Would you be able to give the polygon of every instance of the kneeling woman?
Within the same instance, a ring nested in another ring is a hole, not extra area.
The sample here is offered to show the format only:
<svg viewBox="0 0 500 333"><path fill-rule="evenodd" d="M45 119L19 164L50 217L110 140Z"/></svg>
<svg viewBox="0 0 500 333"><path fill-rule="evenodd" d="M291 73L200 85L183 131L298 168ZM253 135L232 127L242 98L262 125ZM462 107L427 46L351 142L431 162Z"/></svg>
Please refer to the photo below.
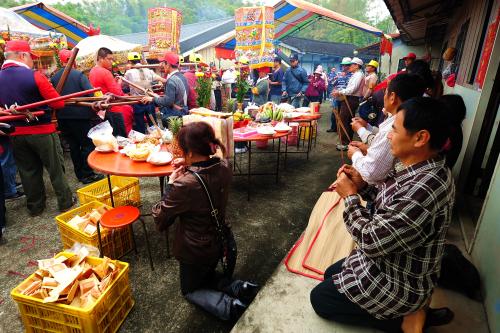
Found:
<svg viewBox="0 0 500 333"><path fill-rule="evenodd" d="M174 254L180 264L180 275L181 291L185 298L223 320L235 319L242 313L257 291L257 286L251 283L232 279L232 275L236 261L236 245L230 225L225 218L229 189L232 177L232 170L226 161L213 156L218 146L224 152L225 148L215 136L213 129L206 123L198 122L186 125L179 131L178 139L184 158L173 161L177 168L170 177L166 193L161 201L153 207L153 214L158 229L163 232L179 218L175 235ZM215 272L219 261L222 261L223 273Z"/></svg>

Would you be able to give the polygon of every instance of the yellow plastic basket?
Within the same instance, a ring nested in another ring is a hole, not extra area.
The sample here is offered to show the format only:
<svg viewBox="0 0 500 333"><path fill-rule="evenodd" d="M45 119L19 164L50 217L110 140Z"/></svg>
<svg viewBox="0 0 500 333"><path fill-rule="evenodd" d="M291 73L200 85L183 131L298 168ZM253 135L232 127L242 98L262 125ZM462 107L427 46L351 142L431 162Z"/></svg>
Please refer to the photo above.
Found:
<svg viewBox="0 0 500 333"><path fill-rule="evenodd" d="M45 303L40 299L20 294L20 287L30 283L34 278L34 274L29 277L19 285L11 291L11 296L18 306L26 332L47 332L82 333L80 332L98 333L107 332L105 333L117 332L119 328L124 321L134 304L129 283L128 274L129 266L127 262L116 261L116 265L120 268L120 272L116 278L91 307L85 308L74 307L69 305L56 303ZM99 264L103 259L95 257L88 257L87 260L90 264L95 265ZM56 257L63 255L69 256L68 252L63 252L56 255Z"/></svg>
<svg viewBox="0 0 500 333"><path fill-rule="evenodd" d="M91 236L67 224L71 219L77 215L82 216L92 211L92 209L103 206L103 203L93 201L55 217L59 229L64 249L68 249L72 247L75 242L91 245L99 249L99 242L97 233ZM107 256L114 259L118 258L133 248L132 234L129 227L111 230L101 227L102 253ZM109 208L112 207L105 205Z"/></svg>
<svg viewBox="0 0 500 333"><path fill-rule="evenodd" d="M118 188L113 191L113 195L115 207L131 205L137 207L141 205L139 179L135 177L110 176L111 180L112 188ZM77 192L79 199L81 205L92 201L97 201L111 206L111 201L107 177L106 178L77 190Z"/></svg>
<svg viewBox="0 0 500 333"><path fill-rule="evenodd" d="M298 126L302 127L301 131L300 132L300 139L303 140L308 140L311 129L312 129L312 137L315 138L317 134L316 131L316 121L312 121L310 126L306 123L302 123Z"/></svg>

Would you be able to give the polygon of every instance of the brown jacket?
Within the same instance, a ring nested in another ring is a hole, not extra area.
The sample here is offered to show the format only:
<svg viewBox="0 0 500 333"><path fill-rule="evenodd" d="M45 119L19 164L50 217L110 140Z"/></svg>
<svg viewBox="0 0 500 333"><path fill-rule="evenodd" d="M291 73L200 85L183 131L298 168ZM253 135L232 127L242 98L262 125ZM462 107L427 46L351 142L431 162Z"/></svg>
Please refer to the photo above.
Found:
<svg viewBox="0 0 500 333"><path fill-rule="evenodd" d="M175 180L173 184L169 184L167 192L161 201L153 207L153 215L158 229L162 231L175 222L176 217L180 218L175 234L174 255L178 260L188 263L197 264L211 264L217 262L220 256L220 245L218 241L214 222L210 216L211 208L205 192L194 175L187 171L184 175ZM213 158L208 161L194 164L188 168L198 173L203 179L209 188L215 208L219 210L219 222L228 226L230 225L225 221L225 215L228 198L229 187L232 179L232 171L227 161Z"/></svg>

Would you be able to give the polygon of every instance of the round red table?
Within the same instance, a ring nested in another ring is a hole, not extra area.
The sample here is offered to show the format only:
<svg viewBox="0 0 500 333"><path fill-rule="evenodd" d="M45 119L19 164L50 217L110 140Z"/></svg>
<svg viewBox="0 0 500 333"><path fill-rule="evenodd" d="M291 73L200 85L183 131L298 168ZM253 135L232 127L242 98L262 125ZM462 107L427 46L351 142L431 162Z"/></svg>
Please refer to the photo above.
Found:
<svg viewBox="0 0 500 333"><path fill-rule="evenodd" d="M160 187L161 195L163 195L164 189L164 179L172 173L174 169L171 163L163 166L156 166L146 162L142 162L134 161L127 156L117 152L104 153L96 151L92 151L88 157L88 165L93 169L107 175L109 189L112 206L114 207L114 201L112 193L112 187L110 177L112 175L135 177L160 177Z"/></svg>
<svg viewBox="0 0 500 333"><path fill-rule="evenodd" d="M278 183L279 177L280 156L281 152L281 138L286 137L290 134L290 130L285 132L277 132L273 135L263 135L258 133L246 136L233 136L234 142L249 142L248 147L248 166L247 173L243 173L235 174L235 176L247 176L248 185L247 188L247 200L250 200L251 176L276 176L276 183ZM275 152L274 147L274 141L273 144L273 150L260 152L260 154L276 154L276 171L273 173L252 173L251 167L252 155L252 142L257 141L265 141L273 139L271 140L278 139L278 148ZM234 154L234 160L233 167L235 171L237 167L236 158L236 154ZM285 155L286 157L286 150Z"/></svg>

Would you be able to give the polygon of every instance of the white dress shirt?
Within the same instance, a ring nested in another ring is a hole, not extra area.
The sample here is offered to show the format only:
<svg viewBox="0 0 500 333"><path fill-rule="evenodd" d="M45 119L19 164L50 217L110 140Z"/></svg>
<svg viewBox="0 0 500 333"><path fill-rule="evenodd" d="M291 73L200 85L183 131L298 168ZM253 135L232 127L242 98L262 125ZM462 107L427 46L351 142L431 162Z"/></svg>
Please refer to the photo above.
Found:
<svg viewBox="0 0 500 333"><path fill-rule="evenodd" d="M383 181L394 167L395 159L391 152L391 147L387 136L391 129L394 122L394 116L391 116L382 123L380 124L379 131L375 136L368 150L366 155L364 155L359 151L355 152L352 157L353 166L361 175L364 181L365 181L369 184L377 184Z"/></svg>
<svg viewBox="0 0 500 333"><path fill-rule="evenodd" d="M349 80L346 88L344 89L339 90L340 93L347 96L352 96L363 97L364 77L363 71L359 70L355 72L354 72Z"/></svg>
<svg viewBox="0 0 500 333"><path fill-rule="evenodd" d="M357 130L357 135L361 138L362 142L370 146L373 140L375 135L379 132L379 128L377 127L372 126L369 124L367 124L367 127L362 127Z"/></svg>

